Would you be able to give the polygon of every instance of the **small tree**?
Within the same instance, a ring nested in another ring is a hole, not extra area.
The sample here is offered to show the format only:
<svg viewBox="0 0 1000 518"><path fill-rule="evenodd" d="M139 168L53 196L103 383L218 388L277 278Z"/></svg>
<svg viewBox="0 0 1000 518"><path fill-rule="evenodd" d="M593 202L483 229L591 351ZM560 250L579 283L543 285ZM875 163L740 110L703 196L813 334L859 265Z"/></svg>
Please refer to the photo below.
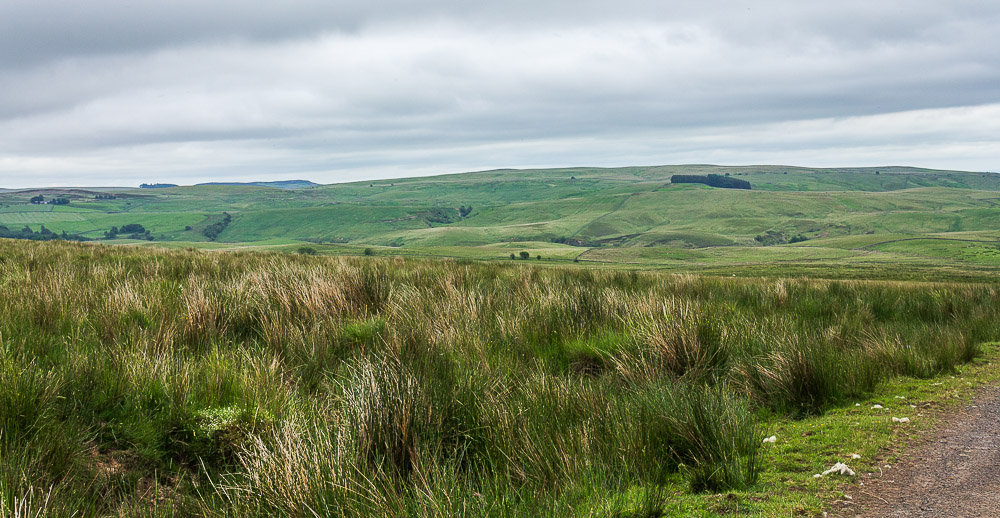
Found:
<svg viewBox="0 0 1000 518"><path fill-rule="evenodd" d="M537 254L537 260L541 260L542 258L543 257L539 254L538 256Z"/></svg>
<svg viewBox="0 0 1000 518"><path fill-rule="evenodd" d="M145 234L147 231L143 225L135 223L123 225L120 229L119 228L117 233Z"/></svg>
<svg viewBox="0 0 1000 518"><path fill-rule="evenodd" d="M509 257L512 261L513 260L516 258L514 253L510 253Z"/></svg>
<svg viewBox="0 0 1000 518"><path fill-rule="evenodd" d="M304 255L315 255L317 254L317 250L315 248L307 246L302 246L298 248L298 253Z"/></svg>
<svg viewBox="0 0 1000 518"><path fill-rule="evenodd" d="M522 260L526 260L530 258L530 253L526 251L521 251L519 255Z"/></svg>
<svg viewBox="0 0 1000 518"><path fill-rule="evenodd" d="M372 248L365 248L363 253L364 253L365 256L373 256L374 254L374 252Z"/></svg>

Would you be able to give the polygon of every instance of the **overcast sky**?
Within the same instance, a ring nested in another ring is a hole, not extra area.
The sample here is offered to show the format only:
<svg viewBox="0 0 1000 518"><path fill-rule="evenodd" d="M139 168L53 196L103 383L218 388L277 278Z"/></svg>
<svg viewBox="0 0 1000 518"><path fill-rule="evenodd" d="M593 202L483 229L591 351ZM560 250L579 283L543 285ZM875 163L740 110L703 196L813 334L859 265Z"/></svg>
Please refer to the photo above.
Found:
<svg viewBox="0 0 1000 518"><path fill-rule="evenodd" d="M846 0L835 2L606 0L473 2L468 0L286 0L274 2L0 0L0 187L55 185L132 185L154 181L187 184L204 181L306 179L321 183L511 167L656 165L686 163L807 165L811 166L906 165L1000 172L1000 1Z"/></svg>

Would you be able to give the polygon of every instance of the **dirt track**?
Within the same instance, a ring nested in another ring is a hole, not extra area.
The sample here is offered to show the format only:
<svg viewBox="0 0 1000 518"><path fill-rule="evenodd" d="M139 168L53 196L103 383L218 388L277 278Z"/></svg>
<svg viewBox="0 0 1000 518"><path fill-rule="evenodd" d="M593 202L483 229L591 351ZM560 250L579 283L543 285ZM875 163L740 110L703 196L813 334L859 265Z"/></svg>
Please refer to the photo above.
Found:
<svg viewBox="0 0 1000 518"><path fill-rule="evenodd" d="M948 418L947 424L928 441L903 457L899 463L881 474L865 477L863 486L853 490L854 501L839 503L832 515L851 517L1000 517L1000 390L990 389L979 396L975 402Z"/></svg>

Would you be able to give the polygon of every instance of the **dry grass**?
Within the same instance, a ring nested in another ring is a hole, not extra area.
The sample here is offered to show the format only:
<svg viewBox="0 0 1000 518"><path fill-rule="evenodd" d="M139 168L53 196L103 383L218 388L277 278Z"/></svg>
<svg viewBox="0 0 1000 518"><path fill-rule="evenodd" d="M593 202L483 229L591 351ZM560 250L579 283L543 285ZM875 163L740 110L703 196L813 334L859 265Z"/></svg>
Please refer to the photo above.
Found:
<svg viewBox="0 0 1000 518"><path fill-rule="evenodd" d="M684 477L695 491L752 486L761 467L755 413L762 408L789 414L813 413L867 391L891 375L932 376L974 358L982 341L998 337L1000 295L994 286L979 285L725 279L630 272L538 269L513 265L181 251L153 251L74 244L0 242L0 501L4 513L25 516L75 509L90 515L144 513L142 502L155 501L153 515L284 516L498 516L598 514L628 486L656 487L670 477ZM129 463L113 470L93 449L127 453ZM163 486L170 497L149 499L151 488Z"/></svg>

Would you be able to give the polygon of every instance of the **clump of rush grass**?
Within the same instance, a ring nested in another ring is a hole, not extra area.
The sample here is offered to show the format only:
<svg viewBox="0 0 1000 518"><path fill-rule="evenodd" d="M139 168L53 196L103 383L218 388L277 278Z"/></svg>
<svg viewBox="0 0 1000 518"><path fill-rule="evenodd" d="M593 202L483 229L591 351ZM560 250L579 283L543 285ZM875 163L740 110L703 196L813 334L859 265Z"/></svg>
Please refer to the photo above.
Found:
<svg viewBox="0 0 1000 518"><path fill-rule="evenodd" d="M745 401L735 395L726 386L702 387L682 383L644 388L637 394L640 419L635 425L639 439L634 453L647 464L640 470L662 479L672 470L683 472L693 491L746 489L756 483L761 467L761 459L758 454L761 434L757 427L755 416Z"/></svg>
<svg viewBox="0 0 1000 518"><path fill-rule="evenodd" d="M143 509L154 515L261 516L419 516L658 515L669 495L654 489L680 477L695 491L743 490L754 486L761 469L759 410L789 414L816 413L866 393L891 376L929 377L953 370L979 355L980 343L1000 337L1000 290L988 285L745 279L382 258L325 257L242 252L210 253L0 240L0 515L128 515ZM621 494L639 494L628 510L612 504Z"/></svg>

